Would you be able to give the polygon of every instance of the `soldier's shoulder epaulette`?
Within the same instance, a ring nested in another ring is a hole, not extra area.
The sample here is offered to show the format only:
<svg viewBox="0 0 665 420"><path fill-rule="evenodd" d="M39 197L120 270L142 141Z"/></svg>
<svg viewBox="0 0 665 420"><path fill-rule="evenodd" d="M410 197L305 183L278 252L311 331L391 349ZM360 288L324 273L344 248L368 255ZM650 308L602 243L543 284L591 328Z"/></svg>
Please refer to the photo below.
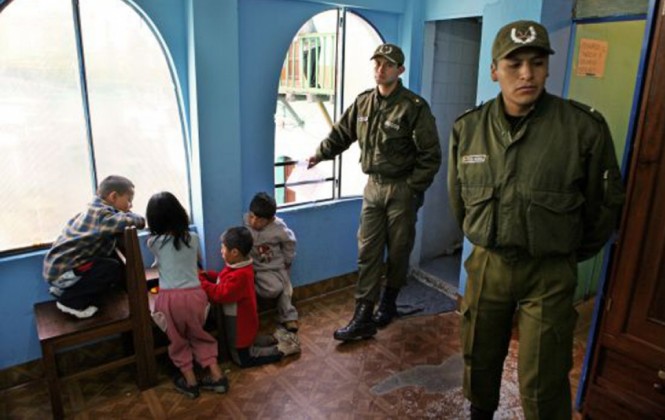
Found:
<svg viewBox="0 0 665 420"><path fill-rule="evenodd" d="M603 115L594 108L590 106L572 99L568 99L568 102L577 109L584 111L587 114L591 116L596 120L601 122L605 122Z"/></svg>
<svg viewBox="0 0 665 420"><path fill-rule="evenodd" d="M455 119L455 121L457 121L465 117L466 116L478 111L483 107L484 103L482 101L480 104L474 107L470 108L466 110Z"/></svg>
<svg viewBox="0 0 665 420"><path fill-rule="evenodd" d="M370 88L360 93L358 96L359 97L367 95L373 92L377 88Z"/></svg>
<svg viewBox="0 0 665 420"><path fill-rule="evenodd" d="M411 102L417 106L421 105L426 104L426 101L421 97L417 94L408 89L403 89L403 97L408 98Z"/></svg>

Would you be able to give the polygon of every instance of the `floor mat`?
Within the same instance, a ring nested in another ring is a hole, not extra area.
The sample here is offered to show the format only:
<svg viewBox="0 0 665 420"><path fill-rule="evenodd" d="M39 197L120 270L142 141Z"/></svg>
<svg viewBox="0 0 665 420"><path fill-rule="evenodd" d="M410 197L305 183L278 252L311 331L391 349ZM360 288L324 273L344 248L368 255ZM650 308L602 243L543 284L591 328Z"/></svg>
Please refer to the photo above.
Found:
<svg viewBox="0 0 665 420"><path fill-rule="evenodd" d="M397 299L397 307L400 317L436 314L446 312L454 311L456 308L456 302L438 290L425 284L410 276L407 281L407 284L401 289Z"/></svg>

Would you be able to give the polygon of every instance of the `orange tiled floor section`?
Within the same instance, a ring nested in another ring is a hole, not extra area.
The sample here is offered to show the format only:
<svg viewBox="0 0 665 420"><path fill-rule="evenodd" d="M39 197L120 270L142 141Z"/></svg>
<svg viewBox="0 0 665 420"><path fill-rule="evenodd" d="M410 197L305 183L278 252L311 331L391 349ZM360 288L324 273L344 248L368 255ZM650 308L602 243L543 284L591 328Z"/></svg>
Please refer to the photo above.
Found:
<svg viewBox="0 0 665 420"><path fill-rule="evenodd" d="M169 376L171 371L166 362L160 364L160 382L155 388L140 393L134 383L132 367L120 369L89 379L68 381L64 386L63 395L66 413L69 418L84 419L290 419L402 419L406 418L467 419L468 405L461 394L461 378L458 373L459 362L458 316L454 313L413 317L399 320L377 334L374 339L342 345L332 339L332 331L347 322L353 310L353 296L351 288L297 305L301 315L301 354L284 360L277 364L242 370L228 363L223 363L231 382L230 393L223 395L204 393L197 400L190 400L175 391ZM44 384L37 382L32 385L0 394L0 419L45 419L51 417L48 395ZM494 419L522 419L516 373L517 342L513 340L505 367L500 406ZM576 388L584 354L585 336L581 334L575 345L575 365L571 375L571 384Z"/></svg>

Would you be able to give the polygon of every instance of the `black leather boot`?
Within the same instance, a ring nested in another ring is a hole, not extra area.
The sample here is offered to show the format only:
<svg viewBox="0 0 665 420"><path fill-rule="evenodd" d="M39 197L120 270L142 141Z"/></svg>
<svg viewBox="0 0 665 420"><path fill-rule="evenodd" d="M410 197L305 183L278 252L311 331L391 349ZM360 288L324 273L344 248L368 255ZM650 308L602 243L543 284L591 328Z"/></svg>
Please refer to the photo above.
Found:
<svg viewBox="0 0 665 420"><path fill-rule="evenodd" d="M470 411L471 420L492 420L494 412L492 411L488 411L477 407L471 404Z"/></svg>
<svg viewBox="0 0 665 420"><path fill-rule="evenodd" d="M348 341L368 338L374 336L377 331L376 327L372 320L373 306L375 305L371 302L363 300L357 300L354 314L352 319L347 326L339 329L334 332L334 339L342 341Z"/></svg>
<svg viewBox="0 0 665 420"><path fill-rule="evenodd" d="M391 323L394 318L398 316L396 301L400 289L386 287L383 291L381 299L377 310L373 316L373 321L378 328L382 328Z"/></svg>

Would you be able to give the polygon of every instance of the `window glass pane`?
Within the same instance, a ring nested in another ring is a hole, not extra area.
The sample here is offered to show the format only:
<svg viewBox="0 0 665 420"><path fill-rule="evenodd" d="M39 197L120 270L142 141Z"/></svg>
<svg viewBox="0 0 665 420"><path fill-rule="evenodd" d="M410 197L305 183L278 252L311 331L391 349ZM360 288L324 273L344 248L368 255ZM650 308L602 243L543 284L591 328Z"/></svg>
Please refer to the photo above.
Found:
<svg viewBox="0 0 665 420"><path fill-rule="evenodd" d="M382 39L372 26L360 17L352 13L347 13L346 23L342 31L346 33L344 45L340 41L337 31L338 11L333 10L316 15L301 27L289 48L280 77L279 94L275 117L276 130L275 139L275 162L294 161L299 163L283 167L277 166L275 172L275 184L282 184L286 178L288 184L307 182L305 186L290 186L285 189L280 187L276 188L275 193L278 204L286 204L334 198L336 193L330 179L335 177L341 172L332 161L323 162L308 171L303 161L311 155L330 131L332 121L338 119L359 93L374 86L373 67L370 58L375 48L382 43ZM342 166L340 182L342 196L361 195L367 178L362 172L359 162L360 150L355 142L342 156ZM342 65L341 55L337 56L335 47L344 49L344 69L339 69ZM312 181L323 181L314 188ZM343 73L343 86L338 86ZM344 95L342 104L340 92L342 88ZM339 109L334 108L336 100L340 105Z"/></svg>
<svg viewBox="0 0 665 420"><path fill-rule="evenodd" d="M373 63L370 59L376 47L383 42L377 31L361 17L352 13L346 13L345 55L344 80L344 91L342 109L348 108L353 102L359 93L376 85L373 76ZM362 172L360 162L360 150L356 141L342 156L341 196L347 196L362 195L367 176Z"/></svg>
<svg viewBox="0 0 665 420"><path fill-rule="evenodd" d="M34 0L11 2L0 14L0 111L0 196L4 200L0 209L0 251L29 246L53 241L69 218L83 209L92 196L93 188L90 175L88 152L81 97L71 1L61 0Z"/></svg>
<svg viewBox="0 0 665 420"><path fill-rule="evenodd" d="M322 162L313 168L307 171L305 161L313 153L318 145L329 133L334 114L336 46L337 42L336 27L338 10L332 10L318 14L304 24L295 36L285 59L280 78L279 93L275 116L275 163L290 160L298 161L300 164L284 167L277 166L275 170L275 183L279 184L285 179L290 183L307 182L333 178L333 161ZM332 181L319 183L288 187L286 191L282 188L276 188L275 194L278 204L298 203L333 198Z"/></svg>
<svg viewBox="0 0 665 420"><path fill-rule="evenodd" d="M133 210L144 215L148 199L154 193L164 190L171 191L188 210L190 208L185 145L175 87L166 58L158 40L148 25L139 14L124 2L117 0L85 0L80 2L82 34L90 103L90 111L96 162L99 182L109 174L123 175L131 179L137 187Z"/></svg>

